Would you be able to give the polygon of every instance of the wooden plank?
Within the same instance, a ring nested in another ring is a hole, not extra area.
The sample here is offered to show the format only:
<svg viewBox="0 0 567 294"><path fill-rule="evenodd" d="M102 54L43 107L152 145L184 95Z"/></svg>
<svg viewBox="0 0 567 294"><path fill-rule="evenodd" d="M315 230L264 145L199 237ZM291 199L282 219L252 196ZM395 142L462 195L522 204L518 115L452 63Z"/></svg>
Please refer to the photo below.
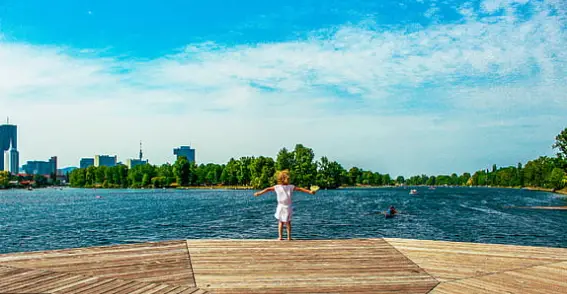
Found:
<svg viewBox="0 0 567 294"><path fill-rule="evenodd" d="M433 293L567 293L567 249L538 247L395 239L353 239L349 240L297 240L293 242L269 240L188 240L25 253L0 254L0 290L54 293L161 294L201 294L209 292L221 293L426 293L434 287ZM438 283L428 272L444 282L435 287ZM196 287L195 278L200 288Z"/></svg>
<svg viewBox="0 0 567 294"><path fill-rule="evenodd" d="M336 293L337 289L341 293L351 292L368 293L388 293L394 291L409 293L426 293L436 285L437 281L430 276L384 241L380 239L360 239L356 240L329 240L284 242L268 240L247 240L243 241L225 240L194 240L187 241L196 282L199 288L217 293Z"/></svg>
<svg viewBox="0 0 567 294"><path fill-rule="evenodd" d="M22 268L42 269L59 272L63 272L108 278L130 279L148 282L166 283L174 285L195 287L186 242L182 241L172 241L138 244L84 248L38 252L16 253L0 255L0 264Z"/></svg>
<svg viewBox="0 0 567 294"><path fill-rule="evenodd" d="M537 293L545 294L567 293L567 262L562 262L545 265L487 275L474 278L465 279L442 283L435 288L431 293L443 294L456 293Z"/></svg>
<svg viewBox="0 0 567 294"><path fill-rule="evenodd" d="M52 282L56 281L65 276L67 274L61 273L57 273L38 271L38 275L36 277L29 279L23 279L9 285L5 285L0 287L3 291L8 292L23 292L27 288L35 286L39 284L48 284Z"/></svg>
<svg viewBox="0 0 567 294"><path fill-rule="evenodd" d="M46 293L51 291L49 290L55 289L61 286L76 282L85 279L85 277L76 275L68 274L64 274L66 275L62 277L55 281L50 281L50 283L44 283L38 284L31 286L27 288L21 290L24 291L32 293Z"/></svg>
<svg viewBox="0 0 567 294"><path fill-rule="evenodd" d="M430 274L440 281L447 281L484 275L509 270L517 269L567 260L567 249L561 248L522 246L489 244L418 240L385 238L386 241Z"/></svg>

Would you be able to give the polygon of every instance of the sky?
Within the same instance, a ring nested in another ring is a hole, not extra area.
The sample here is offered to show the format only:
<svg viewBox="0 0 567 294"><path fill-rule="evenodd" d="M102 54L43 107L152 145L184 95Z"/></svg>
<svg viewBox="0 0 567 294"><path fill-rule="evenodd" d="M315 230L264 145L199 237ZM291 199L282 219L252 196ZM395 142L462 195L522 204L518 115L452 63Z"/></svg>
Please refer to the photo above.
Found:
<svg viewBox="0 0 567 294"><path fill-rule="evenodd" d="M291 0L285 1L215 0L125 1L103 0L0 0L0 117L10 117L10 122L18 125L20 161L45 160L56 154L60 166L78 166L80 158L101 154L117 155L119 161L137 157L140 139L143 143L144 156L154 165L174 161L173 148L185 144L195 148L198 163L220 163L243 156L275 156L282 147L293 149L298 142L314 149L316 157L326 156L348 168L355 166L393 175L468 173L488 167L512 165L554 153L551 147L557 134L567 126L567 3L563 0L532 1L517 0L459 1Z"/></svg>

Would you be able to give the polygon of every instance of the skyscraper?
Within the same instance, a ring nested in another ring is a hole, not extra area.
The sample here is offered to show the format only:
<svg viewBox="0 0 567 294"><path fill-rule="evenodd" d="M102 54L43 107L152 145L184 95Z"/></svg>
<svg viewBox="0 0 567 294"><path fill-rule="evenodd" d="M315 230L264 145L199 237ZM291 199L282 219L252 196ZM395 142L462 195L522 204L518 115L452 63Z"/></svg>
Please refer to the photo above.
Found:
<svg viewBox="0 0 567 294"><path fill-rule="evenodd" d="M5 152L4 169L4 170L9 172L13 174L18 174L19 172L19 153L10 143L10 148Z"/></svg>
<svg viewBox="0 0 567 294"><path fill-rule="evenodd" d="M179 148L175 148L173 151L174 155L176 155L178 159L181 156L185 156L189 162L195 162L195 149L190 148L190 146L180 146Z"/></svg>
<svg viewBox="0 0 567 294"><path fill-rule="evenodd" d="M4 157L5 152L11 149L14 150L10 152L9 158L14 155L14 160L9 160L19 164L19 155L17 151L18 146L17 145L17 126L9 124L9 119L6 124L0 125L0 156L0 170L6 170L5 161L5 155ZM9 171L17 173L19 169L15 169L15 171L11 171L12 167L8 166Z"/></svg>

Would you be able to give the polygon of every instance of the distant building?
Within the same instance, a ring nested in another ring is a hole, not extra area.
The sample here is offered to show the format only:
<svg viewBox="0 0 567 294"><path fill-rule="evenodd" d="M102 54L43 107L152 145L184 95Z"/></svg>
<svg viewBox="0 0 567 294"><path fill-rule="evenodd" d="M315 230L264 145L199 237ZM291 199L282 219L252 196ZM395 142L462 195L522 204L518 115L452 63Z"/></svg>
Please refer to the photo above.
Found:
<svg viewBox="0 0 567 294"><path fill-rule="evenodd" d="M19 163L19 155L17 151L18 147L17 132L17 126L9 124L9 120L6 124L0 125L0 170L7 170L14 173L18 173L18 169L13 169L13 165ZM7 166L5 164L5 160L6 158L15 160L7 160L14 163ZM12 149L11 154L5 157L5 152Z"/></svg>
<svg viewBox="0 0 567 294"><path fill-rule="evenodd" d="M143 160L142 142L140 141L139 159L127 159L126 166L130 169L136 166L141 165L148 164L148 160Z"/></svg>
<svg viewBox="0 0 567 294"><path fill-rule="evenodd" d="M57 171L57 175L60 176L64 176L71 173L74 170L78 168L76 167L65 167L67 168L58 169Z"/></svg>
<svg viewBox="0 0 567 294"><path fill-rule="evenodd" d="M28 161L23 167L23 169L25 174L34 175L34 174L41 175L47 175L56 174L57 172L57 158L56 156L49 158L49 161Z"/></svg>
<svg viewBox="0 0 567 294"><path fill-rule="evenodd" d="M130 169L136 166L141 165L148 164L148 160L131 159L127 159L126 164L129 169Z"/></svg>
<svg viewBox="0 0 567 294"><path fill-rule="evenodd" d="M100 155L96 155L94 158L94 166L96 167L103 166L112 167L117 165L117 158L116 156Z"/></svg>
<svg viewBox="0 0 567 294"><path fill-rule="evenodd" d="M80 161L80 167L81 169L85 169L91 166L94 166L94 158L82 158Z"/></svg>
<svg viewBox="0 0 567 294"><path fill-rule="evenodd" d="M181 156L185 156L189 162L195 162L195 149L190 148L190 146L181 146L178 148L173 149L173 154L177 156L178 159Z"/></svg>
<svg viewBox="0 0 567 294"><path fill-rule="evenodd" d="M10 141L10 145L9 149L5 152L4 157L4 170L9 172L12 174L18 174L19 172L19 153L13 146Z"/></svg>

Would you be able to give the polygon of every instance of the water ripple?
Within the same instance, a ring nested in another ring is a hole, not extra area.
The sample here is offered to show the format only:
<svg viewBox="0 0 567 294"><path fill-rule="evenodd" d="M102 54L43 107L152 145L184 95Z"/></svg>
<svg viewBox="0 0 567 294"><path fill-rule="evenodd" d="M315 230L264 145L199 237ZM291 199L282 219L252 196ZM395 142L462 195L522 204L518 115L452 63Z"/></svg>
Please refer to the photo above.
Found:
<svg viewBox="0 0 567 294"><path fill-rule="evenodd" d="M93 190L65 189L64 190L0 191L0 253L119 244L178 239L228 238L239 239L273 239L277 234L277 223L273 216L275 209L275 196L268 194L259 198L252 197L252 191L190 190L186 191L166 190ZM512 208L522 206L566 205L567 200L550 193L505 189L467 188L438 188L433 191L424 189L420 195L408 195L408 189L356 189L333 191L321 191L316 196L299 194L295 195L295 210L293 219L294 237L298 239L332 239L389 237L546 246L567 247L567 225L567 214L563 211L547 211ZM385 219L381 213L390 205L395 205L401 214L391 219Z"/></svg>

